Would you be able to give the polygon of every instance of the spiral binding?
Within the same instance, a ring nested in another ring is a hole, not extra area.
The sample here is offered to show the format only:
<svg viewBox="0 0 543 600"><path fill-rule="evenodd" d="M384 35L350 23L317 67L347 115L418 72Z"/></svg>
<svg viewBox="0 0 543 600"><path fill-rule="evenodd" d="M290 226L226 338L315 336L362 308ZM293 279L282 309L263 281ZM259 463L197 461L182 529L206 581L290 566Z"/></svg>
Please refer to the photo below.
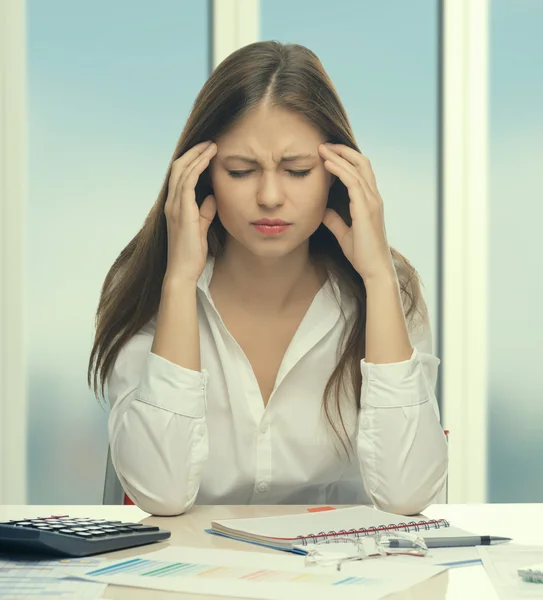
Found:
<svg viewBox="0 0 543 600"><path fill-rule="evenodd" d="M365 536L392 531L397 531L408 532L443 528L451 526L447 519L432 519L427 521L411 521L407 523L403 522L396 524L373 526L367 528L344 530L326 532L322 531L316 534L310 534L303 536L297 536L296 539L301 541L304 546L310 543L324 542L328 543L333 539L337 537L352 537L359 538Z"/></svg>

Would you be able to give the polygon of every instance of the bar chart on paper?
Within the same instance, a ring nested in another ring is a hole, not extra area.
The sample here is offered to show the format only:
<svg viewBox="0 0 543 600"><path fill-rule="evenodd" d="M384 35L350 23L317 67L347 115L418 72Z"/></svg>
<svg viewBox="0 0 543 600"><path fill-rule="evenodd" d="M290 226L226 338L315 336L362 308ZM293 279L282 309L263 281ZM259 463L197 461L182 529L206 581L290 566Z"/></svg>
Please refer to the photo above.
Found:
<svg viewBox="0 0 543 600"><path fill-rule="evenodd" d="M84 600L94 600L102 595L105 585L98 583L72 580L63 578L69 568L70 575L80 571L85 572L90 568L97 567L104 564L105 560L89 558L81 559L49 560L13 560L0 555L0 598L12 599L42 597Z"/></svg>
<svg viewBox="0 0 543 600"><path fill-rule="evenodd" d="M279 600L303 595L318 600L331 598L373 600L417 583L442 571L443 567L422 565L418 568L413 565L397 564L394 569L385 561L372 561L371 565L347 566L342 570L306 567L303 557L251 552L182 547L171 546L148 554L111 562L77 576L90 580L109 584L172 591L269 600Z"/></svg>
<svg viewBox="0 0 543 600"><path fill-rule="evenodd" d="M371 579L364 577L347 577L336 574L318 574L290 571L223 566L185 562L169 562L135 558L91 571L86 574L91 577L113 577L109 581L114 582L113 578L127 574L144 578L176 578L197 577L203 579L226 580L233 580L264 583L277 582L285 582L322 585L358 585L368 583Z"/></svg>

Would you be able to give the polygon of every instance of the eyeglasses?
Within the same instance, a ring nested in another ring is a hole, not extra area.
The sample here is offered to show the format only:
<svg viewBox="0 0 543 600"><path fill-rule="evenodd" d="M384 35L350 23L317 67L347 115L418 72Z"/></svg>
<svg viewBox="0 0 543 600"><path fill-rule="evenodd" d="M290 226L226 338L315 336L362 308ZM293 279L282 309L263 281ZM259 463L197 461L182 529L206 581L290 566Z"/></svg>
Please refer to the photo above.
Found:
<svg viewBox="0 0 543 600"><path fill-rule="evenodd" d="M335 566L340 572L342 564L346 562L362 560L368 558L391 555L406 555L424 557L428 553L428 548L422 537L408 533L393 533L373 534L357 538L345 537L338 537L317 542L307 553L305 559L305 566Z"/></svg>

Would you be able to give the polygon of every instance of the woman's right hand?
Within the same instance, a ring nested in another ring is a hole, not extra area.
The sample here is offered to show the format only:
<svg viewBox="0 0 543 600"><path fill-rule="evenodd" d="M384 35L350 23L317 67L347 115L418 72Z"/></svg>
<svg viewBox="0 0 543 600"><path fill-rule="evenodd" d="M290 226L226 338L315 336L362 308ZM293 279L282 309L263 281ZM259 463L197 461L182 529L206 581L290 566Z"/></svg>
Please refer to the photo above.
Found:
<svg viewBox="0 0 543 600"><path fill-rule="evenodd" d="M199 209L196 202L195 187L200 176L207 167L217 151L217 144L208 141L196 145L173 162L169 179L168 194L164 209L167 225L168 255L165 279L173 278L196 283L205 267L208 252L207 233L216 212L216 204L214 196L210 195L205 198Z"/></svg>

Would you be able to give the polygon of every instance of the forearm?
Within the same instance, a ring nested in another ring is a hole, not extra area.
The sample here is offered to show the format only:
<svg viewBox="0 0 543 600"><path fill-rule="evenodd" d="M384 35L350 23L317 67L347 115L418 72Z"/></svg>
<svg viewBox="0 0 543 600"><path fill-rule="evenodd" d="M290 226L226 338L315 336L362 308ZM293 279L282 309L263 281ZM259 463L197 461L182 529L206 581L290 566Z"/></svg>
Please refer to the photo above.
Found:
<svg viewBox="0 0 543 600"><path fill-rule="evenodd" d="M385 511L408 515L419 513L432 503L444 486L447 472L448 450L445 436L436 416L434 398L421 397L418 404L414 397L411 405L405 404L397 406L375 406L368 403L362 408L357 442L359 459L362 469L362 476L375 505Z"/></svg>
<svg viewBox="0 0 543 600"><path fill-rule="evenodd" d="M393 273L365 283L367 299L366 316L366 339L365 358L368 363L378 364L401 362L409 359L413 351L410 341L402 304L398 280Z"/></svg>
<svg viewBox="0 0 543 600"><path fill-rule="evenodd" d="M200 371L200 347L197 305L196 283L178 279L165 277L157 317L156 329L151 352L181 367L195 371Z"/></svg>
<svg viewBox="0 0 543 600"><path fill-rule="evenodd" d="M123 487L137 506L152 514L168 516L181 514L189 509L194 502L199 489L203 470L208 454L208 438L206 421L203 415L203 398L199 398L198 386L184 381L185 389L180 389L181 401L168 399L160 406L155 404L152 390L154 375L148 374L140 388L113 408L109 420L109 435L112 460ZM182 407L185 414L173 412L176 407ZM169 370L177 367L172 365L164 367L164 375ZM187 372L187 380L192 376Z"/></svg>

